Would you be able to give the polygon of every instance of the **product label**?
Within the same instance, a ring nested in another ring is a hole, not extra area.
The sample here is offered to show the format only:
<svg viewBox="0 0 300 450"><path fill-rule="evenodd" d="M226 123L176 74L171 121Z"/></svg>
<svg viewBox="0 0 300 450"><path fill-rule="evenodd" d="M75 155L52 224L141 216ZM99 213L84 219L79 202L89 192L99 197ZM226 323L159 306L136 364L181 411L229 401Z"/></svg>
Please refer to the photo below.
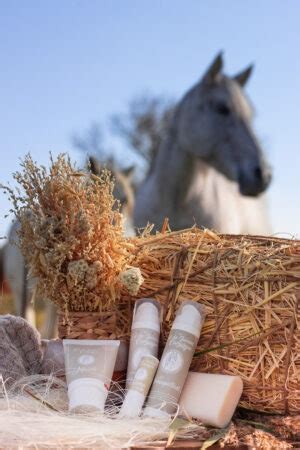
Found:
<svg viewBox="0 0 300 450"><path fill-rule="evenodd" d="M132 330L130 344L129 356L128 360L127 379L127 389L131 383L143 357L150 355L157 357L158 352L159 338L159 333L153 330L144 328L146 329L136 329Z"/></svg>
<svg viewBox="0 0 300 450"><path fill-rule="evenodd" d="M176 410L176 405L180 395L189 370L192 359L198 340L194 335L182 330L176 329L171 331L163 354L158 369L157 374L154 380L147 405L151 407L158 408L165 404L162 409L170 414L174 413Z"/></svg>
<svg viewBox="0 0 300 450"><path fill-rule="evenodd" d="M142 394L145 398L149 392L158 364L158 360L152 357L146 357L143 357L138 368L136 372L132 383L130 389L138 392Z"/></svg>
<svg viewBox="0 0 300 450"><path fill-rule="evenodd" d="M95 357L93 355L89 354L82 354L78 359L78 363L84 366L90 365L94 363L95 361Z"/></svg>
<svg viewBox="0 0 300 450"><path fill-rule="evenodd" d="M118 347L109 346L74 344L64 346L66 369L66 375L68 384L80 378L95 378L102 381L107 389L109 389L110 381L114 366Z"/></svg>

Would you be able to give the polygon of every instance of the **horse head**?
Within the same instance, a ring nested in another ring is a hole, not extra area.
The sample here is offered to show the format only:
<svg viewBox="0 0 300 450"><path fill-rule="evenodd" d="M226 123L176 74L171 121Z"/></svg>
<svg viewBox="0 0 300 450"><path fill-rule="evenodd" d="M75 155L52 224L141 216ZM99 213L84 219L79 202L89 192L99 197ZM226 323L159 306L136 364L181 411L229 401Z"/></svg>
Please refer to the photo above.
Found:
<svg viewBox="0 0 300 450"><path fill-rule="evenodd" d="M252 127L253 110L249 101L244 93L243 89L251 74L252 66L233 77L222 74L223 62L222 54L219 54L215 59L199 82L189 90L178 105L175 113L173 125L174 131L177 135L178 144L182 150L202 160L213 167L229 179L238 183L241 195L256 196L265 191L271 180L271 170L265 158L264 154Z"/></svg>
<svg viewBox="0 0 300 450"><path fill-rule="evenodd" d="M96 175L99 175L102 169L105 167L111 172L115 181L113 194L116 199L120 202L122 211L124 213L131 218L133 212L134 204L135 192L135 188L133 180L133 173L136 167L132 166L124 169L118 169L113 159L109 159L105 165L106 166L102 166L100 162L94 156L90 156L88 160L88 164L92 173Z"/></svg>

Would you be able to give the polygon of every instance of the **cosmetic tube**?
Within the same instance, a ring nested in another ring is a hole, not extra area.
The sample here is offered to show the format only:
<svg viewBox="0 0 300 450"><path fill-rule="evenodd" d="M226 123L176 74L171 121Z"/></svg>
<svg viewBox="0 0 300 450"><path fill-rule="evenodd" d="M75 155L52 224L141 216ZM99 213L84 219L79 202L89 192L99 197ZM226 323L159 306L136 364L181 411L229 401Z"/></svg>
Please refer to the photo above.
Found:
<svg viewBox="0 0 300 450"><path fill-rule="evenodd" d="M142 299L137 301L135 305L131 331L131 335L129 351L126 386L128 391L138 367L143 357L150 355L157 357L158 352L160 329L160 303L152 299Z"/></svg>
<svg viewBox="0 0 300 450"><path fill-rule="evenodd" d="M166 344L146 405L144 415L154 417L166 417L172 414L176 413L178 400L187 377L191 362L199 339L202 326L205 316L205 311L204 306L192 301L187 301L182 303L177 313Z"/></svg>
<svg viewBox="0 0 300 450"><path fill-rule="evenodd" d="M149 391L155 375L159 362L157 358L151 355L143 357L140 363L136 372L130 388L125 397L123 404L119 413L119 417L128 417L132 418L137 417L140 415L146 397Z"/></svg>
<svg viewBox="0 0 300 450"><path fill-rule="evenodd" d="M120 341L106 340L71 340L67 339L63 340L67 383L68 385L69 411L86 412L97 410L103 412L111 381L118 351L120 343Z"/></svg>

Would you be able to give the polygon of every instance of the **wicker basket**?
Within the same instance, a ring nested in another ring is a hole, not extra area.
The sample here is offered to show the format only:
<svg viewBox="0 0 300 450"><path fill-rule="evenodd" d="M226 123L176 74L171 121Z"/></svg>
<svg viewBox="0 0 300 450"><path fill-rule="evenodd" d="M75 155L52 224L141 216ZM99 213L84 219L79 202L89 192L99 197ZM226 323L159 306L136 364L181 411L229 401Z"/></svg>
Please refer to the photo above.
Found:
<svg viewBox="0 0 300 450"><path fill-rule="evenodd" d="M93 312L69 312L67 319L64 314L60 313L59 318L58 329L59 337L62 339L116 339L115 329L116 331L116 315L114 311L101 313Z"/></svg>
<svg viewBox="0 0 300 450"><path fill-rule="evenodd" d="M131 313L127 308L131 308L131 302L124 303L120 302L116 310L116 304L110 311L94 312L68 312L68 314L60 312L58 318L58 334L61 339L82 339L93 340L97 339L110 340L116 340L126 341L129 336L128 329L129 329ZM114 382L111 395L116 391L119 399L119 388L125 388L126 374L126 367L121 363L115 369L112 378Z"/></svg>
<svg viewBox="0 0 300 450"><path fill-rule="evenodd" d="M59 313L58 325L58 334L61 339L113 339L128 340L133 307L133 303L127 301L120 301L112 305L110 309L97 312L85 312L69 311L67 314L62 312Z"/></svg>

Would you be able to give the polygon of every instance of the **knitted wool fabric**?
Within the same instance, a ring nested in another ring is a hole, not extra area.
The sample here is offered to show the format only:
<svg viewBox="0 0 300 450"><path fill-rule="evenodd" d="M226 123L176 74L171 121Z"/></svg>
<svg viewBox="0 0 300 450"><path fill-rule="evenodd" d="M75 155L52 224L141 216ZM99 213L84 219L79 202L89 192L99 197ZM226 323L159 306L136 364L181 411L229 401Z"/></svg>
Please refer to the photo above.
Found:
<svg viewBox="0 0 300 450"><path fill-rule="evenodd" d="M27 321L22 318L9 315L0 316L0 372L5 382L10 384L22 377L39 373L41 367L42 355L40 335Z"/></svg>

